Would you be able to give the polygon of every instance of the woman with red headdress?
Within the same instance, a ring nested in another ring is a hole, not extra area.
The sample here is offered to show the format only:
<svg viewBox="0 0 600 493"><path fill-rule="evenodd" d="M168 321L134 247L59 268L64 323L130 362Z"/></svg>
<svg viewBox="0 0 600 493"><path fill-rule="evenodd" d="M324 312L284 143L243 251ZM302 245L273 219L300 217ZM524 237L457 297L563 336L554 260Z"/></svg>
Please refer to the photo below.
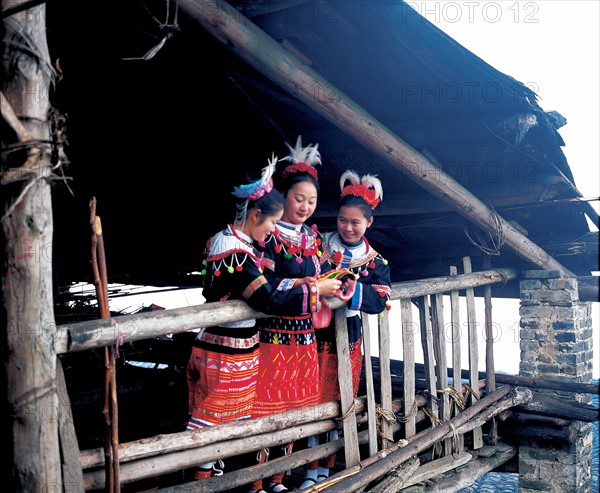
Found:
<svg viewBox="0 0 600 493"><path fill-rule="evenodd" d="M277 160L274 156L262 171L261 179L236 187L232 193L240 200L234 222L208 240L206 248L203 272L203 295L208 303L237 299L245 301L252 309L265 313L309 315L309 279L297 279L292 285L282 286L267 280L264 272L269 262L255 247L254 243L270 237L283 213L284 198L273 186L272 176ZM195 340L187 369L190 417L186 427L188 431L236 420L244 420L252 417L256 398L256 385L259 368L259 330L255 320L251 319L201 329ZM223 461L211 461L194 468L194 479L198 480L223 474Z"/></svg>
<svg viewBox="0 0 600 493"><path fill-rule="evenodd" d="M357 280L354 291L345 308L349 342L349 351L352 374L354 397L357 395L362 367L362 323L360 311L370 314L378 314L390 308L389 298L391 293L390 269L387 261L371 247L365 236L366 231L373 223L373 212L382 199L383 190L379 179L371 175L366 175L361 178L354 171L348 170L341 175L340 182L341 194L337 219L337 231L325 234L323 249L325 259L337 269L349 269L355 274ZM335 341L335 320L326 328L317 330L318 350L320 374L320 399L322 403L340 400L337 353ZM308 464L304 481L299 489L305 489L327 478L337 456L332 455L321 462L315 461ZM338 439L338 430L333 430L322 437L327 443ZM317 446L319 436L313 436L308 438L308 447Z"/></svg>
<svg viewBox="0 0 600 493"><path fill-rule="evenodd" d="M316 228L307 226L306 222L315 211L319 189L318 176L315 166L321 162L318 144L303 147L299 136L295 147L288 146L290 153L285 159L291 162L283 171L281 189L284 196L284 212L272 236L261 245L267 258L272 261L265 274L282 289L286 286L292 286L296 278L311 278L310 286L311 296L307 310L315 312L321 302L321 297L333 296L342 284L338 279L317 278L332 267L328 263L322 264L321 237ZM317 404L319 400L319 381L318 358L312 315L295 316L291 313L286 316L270 316L259 320L261 357L260 370L257 385L257 397L252 416L260 417ZM259 452L259 463L266 461L270 452L271 458L292 452L292 442L283 446ZM278 493L289 490L283 483L284 472L271 476L267 489L271 492ZM262 492L262 480L252 484L250 492Z"/></svg>

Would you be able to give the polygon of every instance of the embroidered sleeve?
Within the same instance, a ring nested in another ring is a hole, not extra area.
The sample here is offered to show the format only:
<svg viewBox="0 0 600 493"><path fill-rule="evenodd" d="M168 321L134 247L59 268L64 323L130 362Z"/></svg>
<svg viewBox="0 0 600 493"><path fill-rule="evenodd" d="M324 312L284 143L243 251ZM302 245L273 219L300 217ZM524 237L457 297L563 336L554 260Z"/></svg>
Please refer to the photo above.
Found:
<svg viewBox="0 0 600 493"><path fill-rule="evenodd" d="M263 285L267 284L267 279L263 276L258 276L254 281L250 283L242 293L243 298L247 300Z"/></svg>

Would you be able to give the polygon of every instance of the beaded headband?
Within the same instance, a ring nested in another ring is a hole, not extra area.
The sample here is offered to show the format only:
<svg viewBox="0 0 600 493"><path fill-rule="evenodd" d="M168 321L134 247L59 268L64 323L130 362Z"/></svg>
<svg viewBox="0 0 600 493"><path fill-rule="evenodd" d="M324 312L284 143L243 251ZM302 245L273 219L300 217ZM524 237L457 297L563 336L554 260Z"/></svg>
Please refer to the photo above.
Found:
<svg viewBox="0 0 600 493"><path fill-rule="evenodd" d="M268 165L262 169L261 178L251 183L234 187L232 195L245 200L242 205L238 205L238 211L236 214L236 221L243 222L246 216L248 207L248 202L257 200L273 190L273 181L272 176L275 170L276 165L279 160L273 154L271 159L268 161Z"/></svg>

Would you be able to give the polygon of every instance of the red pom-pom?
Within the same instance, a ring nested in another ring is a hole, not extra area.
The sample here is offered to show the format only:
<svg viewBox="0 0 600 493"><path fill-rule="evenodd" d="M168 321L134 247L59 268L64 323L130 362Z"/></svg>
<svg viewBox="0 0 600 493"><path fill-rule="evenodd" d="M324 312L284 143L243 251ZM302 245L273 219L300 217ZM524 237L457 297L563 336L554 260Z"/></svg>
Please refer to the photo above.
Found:
<svg viewBox="0 0 600 493"><path fill-rule="evenodd" d="M341 251L339 251L335 253L334 257L334 261L336 264L341 262L343 255Z"/></svg>
<svg viewBox="0 0 600 493"><path fill-rule="evenodd" d="M219 270L215 270L214 273L215 276L217 277L221 275L221 272Z"/></svg>
<svg viewBox="0 0 600 493"><path fill-rule="evenodd" d="M369 267L373 269L373 267L374 269L376 265L374 261L372 261L369 265Z"/></svg>
<svg viewBox="0 0 600 493"><path fill-rule="evenodd" d="M280 253L281 251L281 245L277 244L275 247L275 251L276 253Z"/></svg>
<svg viewBox="0 0 600 493"><path fill-rule="evenodd" d="M241 265L237 265L235 269L237 272L241 272L243 270L243 266Z"/></svg>

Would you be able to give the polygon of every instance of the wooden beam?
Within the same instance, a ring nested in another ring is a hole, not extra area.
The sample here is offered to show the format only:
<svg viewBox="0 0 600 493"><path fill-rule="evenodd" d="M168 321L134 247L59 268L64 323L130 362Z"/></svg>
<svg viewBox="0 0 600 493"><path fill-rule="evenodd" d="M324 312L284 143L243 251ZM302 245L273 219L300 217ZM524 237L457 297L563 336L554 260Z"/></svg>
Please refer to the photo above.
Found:
<svg viewBox="0 0 600 493"><path fill-rule="evenodd" d="M569 275L573 274L508 222L495 214L479 199L410 146L331 83L283 48L274 40L226 2L217 0L181 0L180 5L181 9L228 48L252 66L347 133L443 201L448 203L462 215L485 231L495 235L501 227L505 243L519 256L545 270L558 270Z"/></svg>
<svg viewBox="0 0 600 493"><path fill-rule="evenodd" d="M194 306L168 310L156 311L72 323L59 326L55 340L57 354L61 354L106 346L111 344L135 341L165 335L165 330L176 333L252 318L264 318L265 314L253 310L244 302L237 299L223 302L212 302ZM392 299L411 298L427 294L497 283L517 277L515 271L508 269L493 269L466 275L450 276L392 284ZM336 297L328 300L332 310L346 305Z"/></svg>
<svg viewBox="0 0 600 493"><path fill-rule="evenodd" d="M497 211L554 206L573 207L578 207L587 199L554 199L540 200L541 195L547 188L533 183L529 189L515 195L515 191L494 189L493 194L486 194L486 201L494 207ZM441 201L432 196L424 196L420 194L386 194L385 201L377 206L377 217L416 215L452 212L456 209L446 202ZM337 218L339 204L337 199L333 200L322 200L320 197L317 209L311 217L315 219L330 218Z"/></svg>

